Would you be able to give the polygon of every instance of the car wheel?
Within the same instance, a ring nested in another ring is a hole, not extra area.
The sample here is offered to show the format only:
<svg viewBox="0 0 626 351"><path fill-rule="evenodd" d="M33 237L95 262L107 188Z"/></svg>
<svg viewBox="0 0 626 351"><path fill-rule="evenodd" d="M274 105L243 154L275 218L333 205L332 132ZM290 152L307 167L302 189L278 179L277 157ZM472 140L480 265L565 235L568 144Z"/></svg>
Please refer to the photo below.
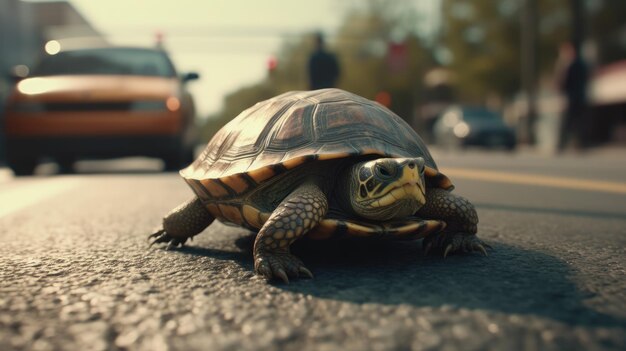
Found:
<svg viewBox="0 0 626 351"><path fill-rule="evenodd" d="M37 160L34 158L30 158L22 157L19 159L9 159L8 163L10 168L11 168L16 176L25 176L32 175L37 164Z"/></svg>
<svg viewBox="0 0 626 351"><path fill-rule="evenodd" d="M179 170L180 162L180 160L175 156L169 155L162 158L162 159L164 163L164 170L168 172L171 172Z"/></svg>
<svg viewBox="0 0 626 351"><path fill-rule="evenodd" d="M75 159L62 157L63 158L58 158L56 161L58 165L60 174L70 174L74 173L74 160Z"/></svg>
<svg viewBox="0 0 626 351"><path fill-rule="evenodd" d="M178 150L162 158L165 164L165 171L178 171L187 166L193 161L193 149L186 147L181 146Z"/></svg>

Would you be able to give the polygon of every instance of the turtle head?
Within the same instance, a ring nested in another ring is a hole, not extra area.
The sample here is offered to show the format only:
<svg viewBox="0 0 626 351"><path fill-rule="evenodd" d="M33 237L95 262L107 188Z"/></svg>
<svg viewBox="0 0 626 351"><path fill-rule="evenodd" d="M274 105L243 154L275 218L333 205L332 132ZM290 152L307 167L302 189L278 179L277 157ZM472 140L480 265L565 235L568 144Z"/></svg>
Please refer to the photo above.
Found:
<svg viewBox="0 0 626 351"><path fill-rule="evenodd" d="M383 221L410 216L425 204L425 186L424 173L425 163L422 157L416 158L381 158L358 163L352 166L347 175L348 193L349 197L347 202L355 214L366 219Z"/></svg>

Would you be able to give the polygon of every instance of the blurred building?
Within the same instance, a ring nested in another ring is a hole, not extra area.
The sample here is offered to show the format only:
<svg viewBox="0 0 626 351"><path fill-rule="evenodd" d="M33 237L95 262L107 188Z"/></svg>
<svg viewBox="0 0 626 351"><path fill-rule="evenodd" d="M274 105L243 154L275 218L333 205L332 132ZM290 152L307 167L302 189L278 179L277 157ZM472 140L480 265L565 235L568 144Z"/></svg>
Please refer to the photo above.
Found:
<svg viewBox="0 0 626 351"><path fill-rule="evenodd" d="M4 157L4 146L2 125L5 101L15 81L13 77L16 72L12 71L15 66L22 65L20 74L26 73L24 66L30 67L36 63L38 57L44 53L44 44L51 40L66 40L72 45L87 42L91 44L104 44L107 40L67 1L29 2L18 0L0 0L0 162Z"/></svg>

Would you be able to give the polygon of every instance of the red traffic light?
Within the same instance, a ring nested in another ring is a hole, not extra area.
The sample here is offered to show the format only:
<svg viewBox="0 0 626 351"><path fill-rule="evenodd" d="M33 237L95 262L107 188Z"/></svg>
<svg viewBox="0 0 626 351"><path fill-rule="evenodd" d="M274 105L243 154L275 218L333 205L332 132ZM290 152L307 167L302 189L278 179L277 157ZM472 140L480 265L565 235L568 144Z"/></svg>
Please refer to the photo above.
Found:
<svg viewBox="0 0 626 351"><path fill-rule="evenodd" d="M277 61L276 57L273 56L269 58L267 62L267 67L268 71L274 71L276 68L278 64L278 59Z"/></svg>

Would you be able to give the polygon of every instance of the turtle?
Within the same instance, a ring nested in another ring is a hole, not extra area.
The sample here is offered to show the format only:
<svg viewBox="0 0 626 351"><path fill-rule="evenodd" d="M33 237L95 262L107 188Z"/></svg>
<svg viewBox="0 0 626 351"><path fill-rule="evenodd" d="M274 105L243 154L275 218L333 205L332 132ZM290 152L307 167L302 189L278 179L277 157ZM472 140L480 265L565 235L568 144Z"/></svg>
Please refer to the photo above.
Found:
<svg viewBox="0 0 626 351"><path fill-rule="evenodd" d="M200 233L216 219L257 232L253 249L255 272L268 280L280 279L288 284L290 278L313 278L312 272L290 250L290 245L301 237L315 240L359 237L380 239L413 240L424 238L422 245L426 254L433 249L447 255L454 252L480 252L486 255L489 246L476 236L478 217L474 206L464 197L452 193L454 186L450 179L440 171L422 139L403 119L381 104L341 89L331 88L309 91L291 91L258 103L244 111L219 130L194 162L179 172L195 195L163 217L162 225L148 237L152 244L165 244L167 249L183 246L187 240Z"/></svg>

